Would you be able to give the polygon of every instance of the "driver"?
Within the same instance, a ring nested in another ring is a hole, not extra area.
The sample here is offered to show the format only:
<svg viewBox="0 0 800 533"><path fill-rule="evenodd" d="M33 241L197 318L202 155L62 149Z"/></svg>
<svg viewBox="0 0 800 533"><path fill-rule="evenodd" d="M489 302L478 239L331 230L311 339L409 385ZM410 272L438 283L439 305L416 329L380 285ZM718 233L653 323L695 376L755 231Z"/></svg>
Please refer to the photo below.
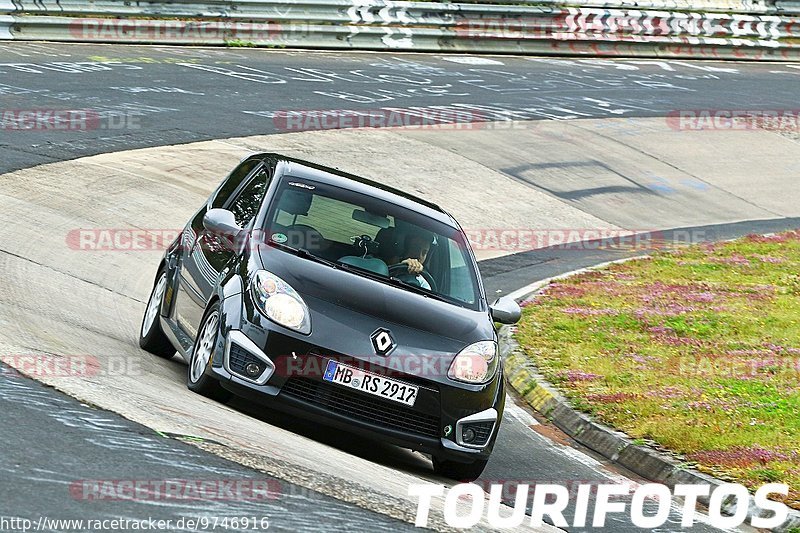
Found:
<svg viewBox="0 0 800 533"><path fill-rule="evenodd" d="M418 230L407 235L404 242L404 246L400 255L389 257L387 263L390 265L407 265L407 273L400 274L398 278L405 281L410 282L427 290L432 290L432 287L422 274L424 270L424 265L431 247L433 240L433 236L427 232L422 230Z"/></svg>
<svg viewBox="0 0 800 533"><path fill-rule="evenodd" d="M405 240L405 246L401 257L406 257L401 261L395 261L408 265L408 272L412 274L420 274L424 269L424 263L430 250L431 244L431 240L427 235L417 232L409 235Z"/></svg>

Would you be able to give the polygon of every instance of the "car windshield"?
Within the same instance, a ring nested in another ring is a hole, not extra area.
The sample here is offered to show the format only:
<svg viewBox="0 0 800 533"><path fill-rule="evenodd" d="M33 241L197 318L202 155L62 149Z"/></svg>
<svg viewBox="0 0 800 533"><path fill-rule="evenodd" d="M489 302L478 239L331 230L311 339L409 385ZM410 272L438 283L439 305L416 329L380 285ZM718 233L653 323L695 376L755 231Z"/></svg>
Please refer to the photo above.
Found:
<svg viewBox="0 0 800 533"><path fill-rule="evenodd" d="M478 289L477 276L462 232L417 212L350 190L306 179L286 176L282 181L267 217L266 234L268 241L277 247L301 252L305 256L424 295L473 309L478 309Z"/></svg>

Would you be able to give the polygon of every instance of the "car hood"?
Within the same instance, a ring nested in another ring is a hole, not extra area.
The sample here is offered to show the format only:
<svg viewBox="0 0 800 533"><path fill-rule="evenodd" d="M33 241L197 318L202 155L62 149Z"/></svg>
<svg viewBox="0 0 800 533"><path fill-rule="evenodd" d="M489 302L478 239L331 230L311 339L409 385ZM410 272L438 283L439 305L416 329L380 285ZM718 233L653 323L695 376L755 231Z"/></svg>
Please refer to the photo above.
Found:
<svg viewBox="0 0 800 533"><path fill-rule="evenodd" d="M303 297L311 312L312 330L310 341L316 345L357 358L375 360L376 353L369 336L379 328L388 329L397 346L384 358L379 358L384 366L402 369L402 364L397 358L404 356L417 356L436 359L444 358L448 365L455 354L473 342L495 339L494 328L487 312L470 310L322 264L264 244L260 249L260 258L264 268L285 280Z"/></svg>

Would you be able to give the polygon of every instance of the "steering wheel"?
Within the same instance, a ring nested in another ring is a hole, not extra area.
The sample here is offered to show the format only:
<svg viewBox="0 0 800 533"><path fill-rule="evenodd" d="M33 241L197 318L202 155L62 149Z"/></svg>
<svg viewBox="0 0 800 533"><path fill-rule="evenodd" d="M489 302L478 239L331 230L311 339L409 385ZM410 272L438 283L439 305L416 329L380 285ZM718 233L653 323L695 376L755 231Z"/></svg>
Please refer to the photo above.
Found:
<svg viewBox="0 0 800 533"><path fill-rule="evenodd" d="M389 277L396 277L397 274L405 274L409 276L413 276L420 275L427 281L431 288L431 291L438 292L436 284L434 280L430 274L424 270L417 274L411 274L408 270L408 264L404 263L397 263L389 266Z"/></svg>

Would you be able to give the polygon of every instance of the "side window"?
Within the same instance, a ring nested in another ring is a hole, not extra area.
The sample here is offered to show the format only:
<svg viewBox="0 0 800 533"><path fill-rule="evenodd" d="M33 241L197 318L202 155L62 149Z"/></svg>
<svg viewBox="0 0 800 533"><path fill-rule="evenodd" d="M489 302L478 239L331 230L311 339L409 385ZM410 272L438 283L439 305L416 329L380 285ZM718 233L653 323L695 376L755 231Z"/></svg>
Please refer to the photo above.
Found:
<svg viewBox="0 0 800 533"><path fill-rule="evenodd" d="M242 182L261 161L258 159L251 159L243 162L233 170L218 189L211 203L211 208L222 208L230 199L230 198L236 191Z"/></svg>
<svg viewBox="0 0 800 533"><path fill-rule="evenodd" d="M236 196L227 207L234 215L236 221L239 226L244 227L251 221L258 211L270 181L270 176L269 171L265 168L261 168L241 189Z"/></svg>
<svg viewBox="0 0 800 533"><path fill-rule="evenodd" d="M450 270L449 272L450 278L448 295L452 297L471 304L475 302L475 288L470 271L467 266L465 258L465 252L454 239L446 239L449 250Z"/></svg>

